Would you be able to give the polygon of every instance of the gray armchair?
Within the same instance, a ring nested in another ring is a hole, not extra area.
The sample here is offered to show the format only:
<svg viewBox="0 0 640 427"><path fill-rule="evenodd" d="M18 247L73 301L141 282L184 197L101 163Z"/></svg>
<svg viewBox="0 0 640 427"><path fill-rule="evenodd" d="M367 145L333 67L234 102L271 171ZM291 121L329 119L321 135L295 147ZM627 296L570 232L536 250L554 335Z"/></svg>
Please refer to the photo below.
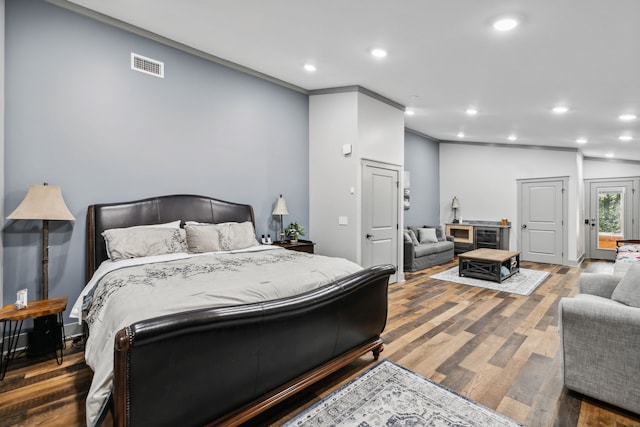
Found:
<svg viewBox="0 0 640 427"><path fill-rule="evenodd" d="M610 299L621 277L608 274L582 273L579 280L580 293L573 298L561 298L559 305L559 325L562 365L562 373L566 387L586 395L631 411L640 414L640 308L630 306Z"/></svg>

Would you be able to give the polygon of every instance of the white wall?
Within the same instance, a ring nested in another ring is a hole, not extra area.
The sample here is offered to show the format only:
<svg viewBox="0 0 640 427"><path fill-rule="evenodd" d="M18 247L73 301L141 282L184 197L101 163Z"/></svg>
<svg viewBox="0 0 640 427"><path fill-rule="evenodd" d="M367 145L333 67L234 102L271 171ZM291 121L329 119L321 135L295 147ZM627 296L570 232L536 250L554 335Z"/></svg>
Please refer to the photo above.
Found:
<svg viewBox="0 0 640 427"><path fill-rule="evenodd" d="M590 159L584 159L584 179L608 178L631 177L640 176L640 162Z"/></svg>
<svg viewBox="0 0 640 427"><path fill-rule="evenodd" d="M350 187L356 188L359 178L357 111L358 96L356 92L330 94L309 96L309 217L310 227L313 231L312 238L316 243L316 252L326 255L343 257L352 260L357 260L357 246L353 244L358 235L357 222L358 205L356 195L350 193ZM346 144L351 144L354 152L349 156L343 156L342 147ZM346 216L350 222L347 226L338 226L338 216Z"/></svg>
<svg viewBox="0 0 640 427"><path fill-rule="evenodd" d="M508 218L512 223L510 234L510 249L516 249L519 226L517 215L517 179L556 177L569 177L568 200L568 263L575 264L582 258L584 249L581 233L582 203L582 174L578 166L581 162L581 155L576 151L567 151L451 143L440 143L440 209L441 222L446 223L452 221L453 215L450 207L453 196L457 196L461 207L457 213L465 220L498 221L502 218Z"/></svg>
<svg viewBox="0 0 640 427"><path fill-rule="evenodd" d="M309 96L309 218L317 253L345 258L361 263L361 186L362 160L370 160L395 165L402 172L404 160L404 114L402 110L356 90L346 92L316 94ZM401 230L398 230L398 253L400 263L402 253ZM344 156L341 148L347 144L352 145L352 154ZM349 225L338 225L339 216L347 217ZM402 221L401 210L398 221Z"/></svg>

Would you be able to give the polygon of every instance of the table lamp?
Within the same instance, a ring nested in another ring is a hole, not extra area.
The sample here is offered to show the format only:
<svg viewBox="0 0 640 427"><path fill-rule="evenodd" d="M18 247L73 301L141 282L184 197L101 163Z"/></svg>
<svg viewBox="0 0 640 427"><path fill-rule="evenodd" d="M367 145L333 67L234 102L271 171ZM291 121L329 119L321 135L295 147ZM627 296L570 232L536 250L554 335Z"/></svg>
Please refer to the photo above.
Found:
<svg viewBox="0 0 640 427"><path fill-rule="evenodd" d="M24 199L20 204L7 218L13 220L42 220L43 224L42 229L42 286L41 293L42 299L48 299L48 244L49 220L62 220L69 221L75 219L64 202L59 186L49 186L46 182L42 185L31 185Z"/></svg>
<svg viewBox="0 0 640 427"><path fill-rule="evenodd" d="M280 241L284 241L285 234L283 224L283 216L288 214L287 205L286 207L286 202L282 195L280 195L277 200L274 210L273 209L272 215L280 215Z"/></svg>
<svg viewBox="0 0 640 427"><path fill-rule="evenodd" d="M458 199L454 195L451 206L453 210L454 217L453 219L453 223L458 223L459 221L457 218L457 209L461 208L460 207Z"/></svg>

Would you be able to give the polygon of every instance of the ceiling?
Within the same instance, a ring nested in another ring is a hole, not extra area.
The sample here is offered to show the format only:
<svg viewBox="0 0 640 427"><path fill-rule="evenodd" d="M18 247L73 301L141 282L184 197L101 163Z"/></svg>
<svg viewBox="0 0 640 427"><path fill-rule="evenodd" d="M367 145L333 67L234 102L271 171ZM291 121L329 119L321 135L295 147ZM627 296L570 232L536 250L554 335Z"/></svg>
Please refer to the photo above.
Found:
<svg viewBox="0 0 640 427"><path fill-rule="evenodd" d="M240 1L198 0L61 0L57 3L73 3L306 90L360 85L414 111L414 116L405 116L406 127L439 140L566 147L580 150L586 156L640 161L640 1L636 0L328 0L244 0ZM516 16L520 23L512 32L498 32L492 28L493 19L506 15ZM384 58L375 58L370 53L373 48L384 48L389 54ZM560 104L570 108L565 114L553 114L551 108ZM620 114L637 114L636 120L621 121ZM474 117L464 112L469 106L479 110ZM316 72L304 71L306 62L316 66ZM631 141L620 141L620 135L631 136ZM514 142L507 139L510 134L518 136ZM582 137L588 142L575 142Z"/></svg>

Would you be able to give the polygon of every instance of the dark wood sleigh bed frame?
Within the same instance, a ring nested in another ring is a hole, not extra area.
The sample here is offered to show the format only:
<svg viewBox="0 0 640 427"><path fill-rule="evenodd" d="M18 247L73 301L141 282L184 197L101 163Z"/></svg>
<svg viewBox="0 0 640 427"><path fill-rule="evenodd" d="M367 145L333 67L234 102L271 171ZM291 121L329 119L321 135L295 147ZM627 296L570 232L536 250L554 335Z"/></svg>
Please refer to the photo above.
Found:
<svg viewBox="0 0 640 427"><path fill-rule="evenodd" d="M388 282L395 269L391 264L366 269L299 296L252 304L190 311L137 322L119 331L115 340L114 381L112 405L114 423L119 426L154 425L239 425L371 351L376 361L384 346L380 336L386 325ZM107 257L102 232L107 229L169 222L177 220L214 223L254 221L253 207L195 195L171 195L123 203L90 205L87 213L88 243L87 274L89 278Z"/></svg>

